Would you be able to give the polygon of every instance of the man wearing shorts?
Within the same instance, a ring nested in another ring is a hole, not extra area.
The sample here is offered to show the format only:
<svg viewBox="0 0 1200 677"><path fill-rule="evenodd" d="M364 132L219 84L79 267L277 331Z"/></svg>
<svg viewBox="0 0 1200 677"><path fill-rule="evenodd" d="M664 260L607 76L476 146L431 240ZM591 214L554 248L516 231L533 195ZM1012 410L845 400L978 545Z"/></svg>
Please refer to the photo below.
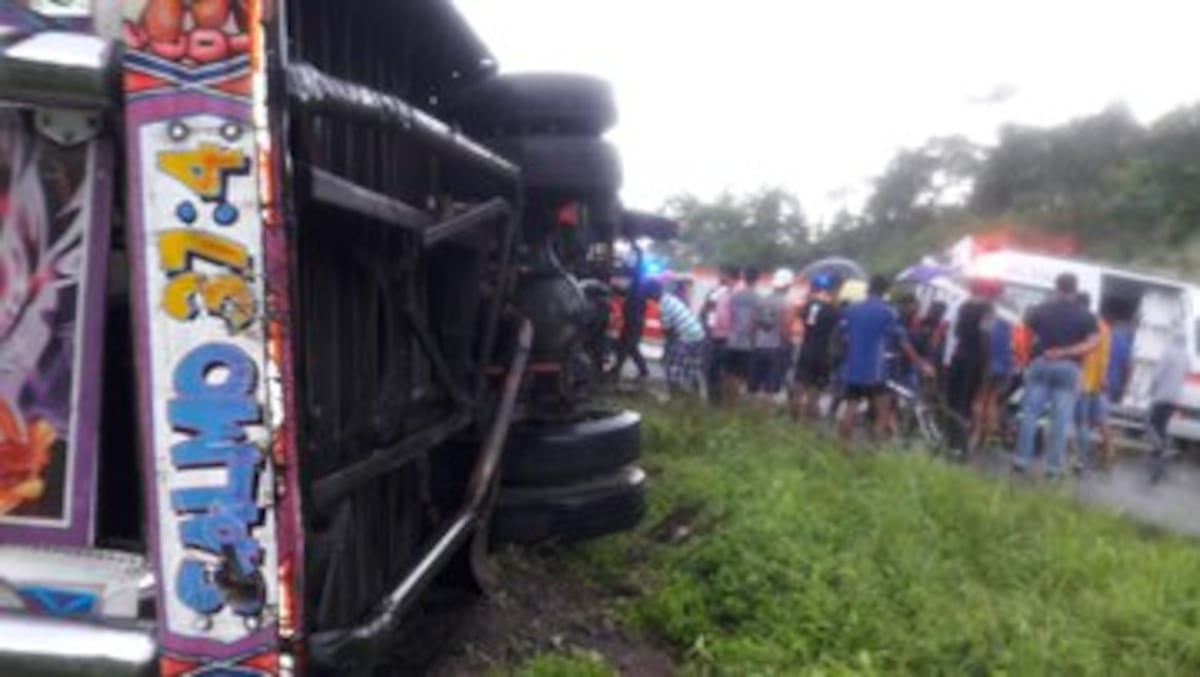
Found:
<svg viewBox="0 0 1200 677"><path fill-rule="evenodd" d="M839 312L832 299L833 279L820 274L811 281L812 296L801 309L802 341L796 367L796 384L793 414L796 419L803 418L812 421L819 418L820 400L822 394L830 384L832 366L831 345L839 319Z"/></svg>
<svg viewBox="0 0 1200 677"><path fill-rule="evenodd" d="M889 399L885 385L885 349L888 341L898 338L902 352L926 373L931 373L932 367L918 356L909 343L901 326L895 309L883 299L889 285L887 278L877 275L872 277L868 289L868 298L847 308L840 323L845 344L845 358L842 365L842 377L845 403L839 425L839 435L843 444L848 447L853 438L859 405L864 401L869 403L875 413L871 436L874 441L881 440L890 422Z"/></svg>
<svg viewBox="0 0 1200 677"><path fill-rule="evenodd" d="M782 388L783 376L776 377L776 372L787 367L780 367L781 354L784 349L787 321L787 296L792 283L792 272L780 269L772 279L772 293L758 299L758 312L755 324L753 348L748 383L748 392L769 401Z"/></svg>
<svg viewBox="0 0 1200 677"><path fill-rule="evenodd" d="M728 339L725 360L725 373L722 386L724 400L731 403L737 400L748 379L754 345L754 339L759 313L759 297L755 289L759 274L757 270L749 268L744 271L742 286L733 293L729 299L730 334Z"/></svg>

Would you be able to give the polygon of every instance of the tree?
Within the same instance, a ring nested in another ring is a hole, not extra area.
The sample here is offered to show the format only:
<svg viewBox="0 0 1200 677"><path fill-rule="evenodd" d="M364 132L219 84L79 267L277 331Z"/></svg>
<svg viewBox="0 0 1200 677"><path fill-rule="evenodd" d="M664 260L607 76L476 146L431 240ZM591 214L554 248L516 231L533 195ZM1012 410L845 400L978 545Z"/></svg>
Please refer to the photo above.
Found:
<svg viewBox="0 0 1200 677"><path fill-rule="evenodd" d="M1102 216L1100 206L1105 198L1104 190L1109 177L1124 163L1137 156L1145 134L1126 106L1113 105L1096 115L1079 118L1057 127L1042 129L1029 127L1007 126L1001 130L1000 143L989 152L981 168L971 202L972 211L984 216L1018 214L1044 228L1052 230L1079 232L1082 228L1096 225Z"/></svg>
<svg viewBox="0 0 1200 677"><path fill-rule="evenodd" d="M902 149L893 159L884 173L875 182L874 191L866 204L864 217L871 226L890 230L915 228L931 222L940 209L961 204L969 193L983 155L983 149L963 136L933 138L916 149Z"/></svg>
<svg viewBox="0 0 1200 677"><path fill-rule="evenodd" d="M677 196L669 200L664 210L682 225L680 240L694 252L697 262L712 265L758 266L765 268L787 265L793 266L803 259L809 244L809 232L799 199L781 188L770 187L740 197L726 191L710 202L689 194Z"/></svg>

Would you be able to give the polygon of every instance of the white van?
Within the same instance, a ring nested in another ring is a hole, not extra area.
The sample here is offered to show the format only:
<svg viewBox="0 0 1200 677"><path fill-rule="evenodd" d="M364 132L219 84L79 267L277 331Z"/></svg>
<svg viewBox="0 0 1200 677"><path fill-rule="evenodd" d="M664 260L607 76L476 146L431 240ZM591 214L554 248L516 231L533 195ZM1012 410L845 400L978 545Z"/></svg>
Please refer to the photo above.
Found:
<svg viewBox="0 0 1200 677"><path fill-rule="evenodd" d="M946 261L957 274L932 280L919 289L919 295L926 304L935 299L946 301L952 318L958 304L968 297L966 280L977 277L997 280L1005 285L997 310L1009 320L1019 320L1031 308L1049 297L1053 292L1055 278L1062 273L1071 272L1078 278L1080 291L1089 296L1093 313L1115 301L1126 306L1134 318L1134 340L1132 372L1124 399L1112 407L1113 424L1139 428L1149 407L1148 394L1154 368L1172 333L1177 330L1184 331L1193 352L1192 369L1200 368L1200 285L1166 276L1140 272L1099 262L1034 254L1009 250L976 251L969 239L951 248ZM1171 436L1190 444L1200 444L1200 374L1192 372L1189 376L1180 410L1170 425Z"/></svg>

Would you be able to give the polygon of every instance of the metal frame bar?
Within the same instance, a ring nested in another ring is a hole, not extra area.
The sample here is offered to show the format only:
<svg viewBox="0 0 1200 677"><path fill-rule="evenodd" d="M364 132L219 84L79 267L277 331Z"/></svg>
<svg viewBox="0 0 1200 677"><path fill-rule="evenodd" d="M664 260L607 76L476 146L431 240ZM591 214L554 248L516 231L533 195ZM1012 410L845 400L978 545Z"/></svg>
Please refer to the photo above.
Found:
<svg viewBox="0 0 1200 677"><path fill-rule="evenodd" d="M458 405L464 407L469 406L469 400L459 384L454 381L453 375L437 343L427 325L417 315L410 306L405 305L402 310L403 316L416 336L421 347L429 359L435 375Z"/></svg>
<svg viewBox="0 0 1200 677"><path fill-rule="evenodd" d="M516 270L512 262L523 206L518 196L518 202L510 212L503 235L499 274L496 287L492 292L492 306L488 315L484 329L484 337L478 358L479 367L475 387L476 399L480 398L487 384L487 367L492 358L504 305L516 283Z"/></svg>
<svg viewBox="0 0 1200 677"><path fill-rule="evenodd" d="M445 220L437 221L429 214L402 201L358 184L319 167L307 166L303 170L308 183L309 195L313 201L332 207L342 209L419 233L424 247L431 248L457 239L492 220L511 215L513 211L509 201L503 198L493 198Z"/></svg>
<svg viewBox="0 0 1200 677"><path fill-rule="evenodd" d="M446 241L454 239L470 231L495 219L509 215L512 211L508 201L502 198L493 198L461 214L452 217L429 227L424 230L423 237L423 243L425 247L434 247Z"/></svg>
<svg viewBox="0 0 1200 677"><path fill-rule="evenodd" d="M418 232L427 233L430 226L434 224L434 219L426 213L401 201L359 185L349 180L317 167L305 167L311 199L320 203L364 215L388 223Z"/></svg>
<svg viewBox="0 0 1200 677"><path fill-rule="evenodd" d="M331 112L364 122L401 130L410 134L443 155L468 162L494 176L512 184L519 182L520 171L516 166L454 130L449 126L397 97L325 74L310 64L295 62L287 66L288 93L293 103L303 110L314 112Z"/></svg>
<svg viewBox="0 0 1200 677"><path fill-rule="evenodd" d="M365 458L328 474L314 481L311 493L311 504L319 513L328 510L331 506L351 492L381 475L398 469L418 459L430 448L442 443L471 424L475 418L465 411L459 411L447 418L393 444L375 449Z"/></svg>

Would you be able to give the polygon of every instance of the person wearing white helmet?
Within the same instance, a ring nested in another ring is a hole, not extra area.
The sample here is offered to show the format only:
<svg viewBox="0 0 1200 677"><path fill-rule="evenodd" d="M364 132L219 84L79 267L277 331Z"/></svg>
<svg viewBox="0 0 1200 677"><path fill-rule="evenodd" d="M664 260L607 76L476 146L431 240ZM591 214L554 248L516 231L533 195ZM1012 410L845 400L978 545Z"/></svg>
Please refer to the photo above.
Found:
<svg viewBox="0 0 1200 677"><path fill-rule="evenodd" d="M782 387L783 375L786 371L786 364L781 365L786 350L790 354L787 336L788 327L787 296L790 291L794 276L790 270L780 269L772 276L772 292L759 302L755 327L754 354L748 388L750 393L769 397L778 393Z"/></svg>

